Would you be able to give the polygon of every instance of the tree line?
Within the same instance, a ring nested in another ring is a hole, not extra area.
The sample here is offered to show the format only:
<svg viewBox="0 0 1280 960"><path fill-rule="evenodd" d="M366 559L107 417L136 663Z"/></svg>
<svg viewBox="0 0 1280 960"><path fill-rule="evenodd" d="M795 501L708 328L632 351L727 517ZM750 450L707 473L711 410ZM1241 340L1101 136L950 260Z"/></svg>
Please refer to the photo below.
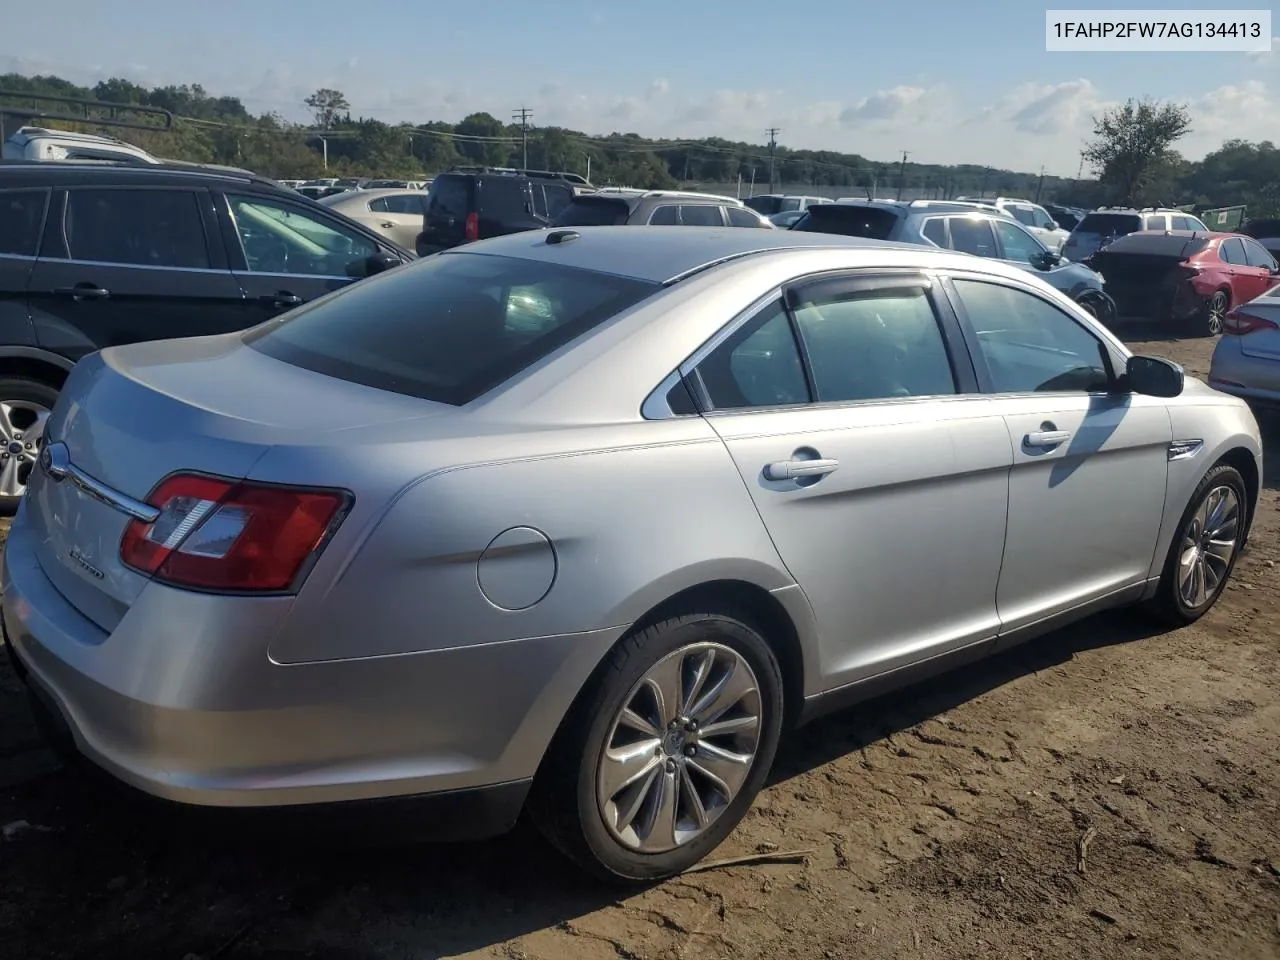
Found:
<svg viewBox="0 0 1280 960"><path fill-rule="evenodd" d="M149 87L116 77L87 88L54 76L0 75L0 109L64 110L23 96L42 95L81 98L92 102L79 122L48 121L48 125L119 136L159 157L243 167L269 177L367 176L418 179L463 165L522 166L526 151L531 168L573 171L600 185L625 185L657 189L753 181L757 193L768 185L771 167L775 185L796 191L805 186L835 188L857 195L893 196L900 187L914 196L1012 195L1084 206L1128 202L1211 206L1248 204L1252 215L1280 212L1280 151L1270 142L1229 141L1201 161L1187 162L1172 147L1190 128L1190 118L1180 105L1133 101L1095 120L1094 136L1082 154L1098 178L1070 179L976 165L878 162L857 154L767 146L711 137L695 140L649 139L630 132L597 136L558 127L522 128L480 111L453 123L436 120L395 125L353 114L342 91L321 88L306 100L314 122L300 125L272 112L253 115L237 97L213 96L198 84ZM96 121L109 118L155 123L153 115L131 116L115 104L168 110L176 119L172 130L103 128ZM6 117L7 130L17 125Z"/></svg>

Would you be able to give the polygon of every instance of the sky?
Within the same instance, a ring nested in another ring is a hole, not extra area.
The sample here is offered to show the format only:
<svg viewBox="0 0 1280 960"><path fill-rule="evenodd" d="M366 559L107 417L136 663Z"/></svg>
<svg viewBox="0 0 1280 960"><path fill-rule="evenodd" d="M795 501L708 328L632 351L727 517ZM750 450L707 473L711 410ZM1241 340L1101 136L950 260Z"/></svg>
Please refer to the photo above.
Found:
<svg viewBox="0 0 1280 960"><path fill-rule="evenodd" d="M1076 176L1093 117L1115 104L1145 96L1186 103L1194 126L1178 148L1195 160L1230 138L1280 139L1280 37L1274 53L1050 53L1045 51L1045 6L1020 0L915 0L909 3L753 0L616 4L567 0L549 4L494 0L473 6L424 0L382 0L369 6L345 0L227 0L201 5L139 0L117 6L94 0L28 3L14 1L0 23L0 72L49 73L86 85L117 75L147 86L199 82L212 95L236 95L255 113L270 111L306 121L305 97L320 86L343 90L354 113L393 122L457 121L470 112L485 111L506 121L518 107L532 108L532 124L568 127L594 134L625 132L676 138L713 137L767 143L767 127L778 127L780 145L851 152L888 162L907 152L918 162L990 164L1001 168ZM1213 6L1164 0L1164 9ZM1104 0L1078 6L1106 7Z"/></svg>

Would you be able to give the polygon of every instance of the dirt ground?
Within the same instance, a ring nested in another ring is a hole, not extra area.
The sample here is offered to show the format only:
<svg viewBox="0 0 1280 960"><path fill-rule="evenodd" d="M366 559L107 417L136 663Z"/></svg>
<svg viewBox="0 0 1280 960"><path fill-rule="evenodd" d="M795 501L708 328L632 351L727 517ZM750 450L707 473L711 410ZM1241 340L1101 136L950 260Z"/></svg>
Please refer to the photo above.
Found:
<svg viewBox="0 0 1280 960"><path fill-rule="evenodd" d="M1276 960L1280 953L1280 490L1273 479L1264 494L1252 544L1216 609L1194 627L1161 634L1129 614L1101 616L994 659L831 718L792 736L770 786L716 858L764 850L809 851L803 862L713 869L623 896L582 879L526 828L493 843L434 847L354 848L332 832L273 840L230 819L155 817L147 807L62 768L41 748L12 673L0 673L0 823L8 836L0 840L0 956L204 960L469 957L549 960L729 958L1205 958ZM1210 341L1139 344L1206 375ZM1271 438L1267 457L1280 463L1280 439Z"/></svg>

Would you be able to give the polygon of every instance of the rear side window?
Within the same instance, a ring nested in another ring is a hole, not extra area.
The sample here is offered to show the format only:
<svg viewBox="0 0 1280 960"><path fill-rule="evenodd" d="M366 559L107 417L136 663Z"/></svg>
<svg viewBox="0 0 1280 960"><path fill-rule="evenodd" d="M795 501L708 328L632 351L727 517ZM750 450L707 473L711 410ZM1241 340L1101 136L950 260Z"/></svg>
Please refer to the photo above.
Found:
<svg viewBox="0 0 1280 960"><path fill-rule="evenodd" d="M471 181L464 177L441 176L434 180L429 192L428 203L431 212L440 216L465 217L470 210L471 200Z"/></svg>
<svg viewBox="0 0 1280 960"><path fill-rule="evenodd" d="M804 232L815 232L884 240L890 237L900 218L896 211L871 207L836 204L822 204L809 207L806 214L792 229Z"/></svg>
<svg viewBox="0 0 1280 960"><path fill-rule="evenodd" d="M554 225L562 227L621 225L626 223L630 213L630 207L625 201L614 198L580 197L572 202L555 216Z"/></svg>
<svg viewBox="0 0 1280 960"><path fill-rule="evenodd" d="M1076 229L1081 233L1101 236L1112 235L1119 236L1138 231L1142 228L1141 218L1136 215L1128 214L1110 214L1090 213L1085 216Z"/></svg>
<svg viewBox="0 0 1280 960"><path fill-rule="evenodd" d="M746 209L738 207L726 207L726 211L729 221L731 227L756 228L762 227L758 215Z"/></svg>
<svg viewBox="0 0 1280 960"><path fill-rule="evenodd" d="M661 288L656 284L548 263L511 258L455 253L432 257L357 284L245 333L244 342L274 358L321 374L389 391L452 405L466 404Z"/></svg>
<svg viewBox="0 0 1280 960"><path fill-rule="evenodd" d="M719 410L806 404L810 398L802 362L787 313L780 299L763 310L728 337L697 367L697 375L713 408Z"/></svg>
<svg viewBox="0 0 1280 960"><path fill-rule="evenodd" d="M1144 221L1144 229L1149 230L1163 230L1168 229L1168 224L1165 215L1154 215L1152 216L1147 216Z"/></svg>
<svg viewBox="0 0 1280 960"><path fill-rule="evenodd" d="M680 216L681 224L687 226L706 226L719 227L724 225L724 220L719 205L703 204L694 205L687 204L680 207Z"/></svg>
<svg viewBox="0 0 1280 960"><path fill-rule="evenodd" d="M660 205L652 213L648 222L651 225L679 225L679 208L675 205Z"/></svg>
<svg viewBox="0 0 1280 960"><path fill-rule="evenodd" d="M964 217L958 216L950 218L951 246L956 251L988 258L999 256L990 220L983 217Z"/></svg>
<svg viewBox="0 0 1280 960"><path fill-rule="evenodd" d="M573 201L574 197L573 192L567 187L556 184L534 185L535 194L541 194L544 199L544 211L540 211L544 216L555 217Z"/></svg>
<svg viewBox="0 0 1280 960"><path fill-rule="evenodd" d="M1236 265L1246 265L1247 262L1241 241L1235 237L1223 240L1219 248L1219 256L1225 263Z"/></svg>
<svg viewBox="0 0 1280 960"><path fill-rule="evenodd" d="M528 212L526 205L529 199L526 192L525 181L514 177L492 176L484 179L480 185L480 207L486 216L499 219L510 219L524 217Z"/></svg>
<svg viewBox="0 0 1280 960"><path fill-rule="evenodd" d="M412 194L404 194L378 198L370 202L369 207L371 211L404 214L422 214L424 210L424 197Z"/></svg>
<svg viewBox="0 0 1280 960"><path fill-rule="evenodd" d="M65 231L71 259L130 265L199 269L211 266L196 193L188 190L160 189L77 189L69 191L65 220Z"/></svg>
<svg viewBox="0 0 1280 960"><path fill-rule="evenodd" d="M27 257L34 257L37 253L44 220L48 192L41 190L0 192L0 254Z"/></svg>
<svg viewBox="0 0 1280 960"><path fill-rule="evenodd" d="M743 201L746 206L757 211L763 215L768 216L784 211L781 198L770 196L749 197Z"/></svg>
<svg viewBox="0 0 1280 960"><path fill-rule="evenodd" d="M1172 229L1194 231L1201 229L1193 219L1183 216L1171 216Z"/></svg>
<svg viewBox="0 0 1280 960"><path fill-rule="evenodd" d="M938 246L945 248L947 243L945 220L942 218L931 218L925 222L922 232L923 236Z"/></svg>

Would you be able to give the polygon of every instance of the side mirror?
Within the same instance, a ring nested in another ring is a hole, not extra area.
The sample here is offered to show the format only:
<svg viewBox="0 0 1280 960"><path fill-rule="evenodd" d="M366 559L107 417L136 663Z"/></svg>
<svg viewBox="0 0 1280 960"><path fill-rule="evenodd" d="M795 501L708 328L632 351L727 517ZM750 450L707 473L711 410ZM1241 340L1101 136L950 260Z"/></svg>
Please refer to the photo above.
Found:
<svg viewBox="0 0 1280 960"><path fill-rule="evenodd" d="M1126 384L1131 392L1154 397L1170 398L1179 396L1183 392L1185 375L1182 367L1174 362L1160 358L1145 356L1131 356L1126 363Z"/></svg>
<svg viewBox="0 0 1280 960"><path fill-rule="evenodd" d="M368 257L364 262L366 269L366 276L371 276L401 265L401 259L388 251L380 251Z"/></svg>
<svg viewBox="0 0 1280 960"><path fill-rule="evenodd" d="M1049 251L1036 254L1031 258L1031 265L1038 270L1046 271L1050 270L1059 265L1060 261L1059 256Z"/></svg>

